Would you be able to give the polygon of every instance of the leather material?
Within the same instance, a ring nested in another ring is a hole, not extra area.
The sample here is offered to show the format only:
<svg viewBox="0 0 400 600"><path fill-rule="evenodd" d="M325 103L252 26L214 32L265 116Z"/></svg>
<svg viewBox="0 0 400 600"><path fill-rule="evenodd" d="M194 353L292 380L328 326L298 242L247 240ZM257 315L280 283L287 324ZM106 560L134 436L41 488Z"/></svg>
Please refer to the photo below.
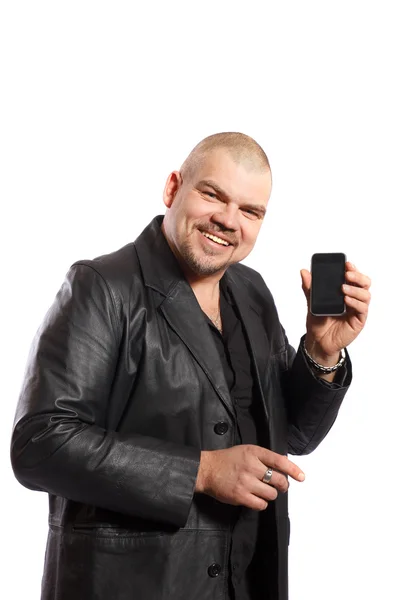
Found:
<svg viewBox="0 0 400 600"><path fill-rule="evenodd" d="M15 476L25 487L49 493L50 526L43 581L42 600L92 599L201 600L226 598L230 529L238 508L222 504L210 497L194 493L201 450L228 448L234 444L235 412L215 345L200 307L160 229L162 217L156 217L135 242L114 253L91 260L73 264L33 343L14 424L11 455ZM288 344L271 295L258 272L239 264L231 266L224 275L241 315L250 344L258 386L257 399L265 426L265 445L278 453L303 454L314 450L332 427L351 378L349 358L345 386L333 388L323 384L310 371L300 350L296 353ZM287 561L289 530L286 495L281 494L261 519L265 541L257 560L261 569L270 569L271 598L287 599ZM222 421L229 426L223 436L214 428Z"/></svg>

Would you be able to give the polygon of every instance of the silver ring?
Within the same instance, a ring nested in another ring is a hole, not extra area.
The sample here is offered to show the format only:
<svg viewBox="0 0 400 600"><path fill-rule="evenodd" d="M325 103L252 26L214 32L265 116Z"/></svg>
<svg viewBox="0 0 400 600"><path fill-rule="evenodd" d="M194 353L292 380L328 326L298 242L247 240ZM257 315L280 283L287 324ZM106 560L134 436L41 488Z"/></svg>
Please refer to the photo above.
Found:
<svg viewBox="0 0 400 600"><path fill-rule="evenodd" d="M262 479L263 482L267 484L270 482L273 474L273 472L271 468L268 468Z"/></svg>

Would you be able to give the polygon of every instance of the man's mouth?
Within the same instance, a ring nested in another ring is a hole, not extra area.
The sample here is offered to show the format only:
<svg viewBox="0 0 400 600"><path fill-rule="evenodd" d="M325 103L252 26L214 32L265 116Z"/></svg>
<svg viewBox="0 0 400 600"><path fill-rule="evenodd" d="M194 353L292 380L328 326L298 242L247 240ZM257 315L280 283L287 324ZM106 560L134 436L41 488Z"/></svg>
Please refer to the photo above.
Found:
<svg viewBox="0 0 400 600"><path fill-rule="evenodd" d="M225 246L229 246L231 244L226 240L221 238L213 234L206 232L201 231L202 235L207 238L218 244Z"/></svg>

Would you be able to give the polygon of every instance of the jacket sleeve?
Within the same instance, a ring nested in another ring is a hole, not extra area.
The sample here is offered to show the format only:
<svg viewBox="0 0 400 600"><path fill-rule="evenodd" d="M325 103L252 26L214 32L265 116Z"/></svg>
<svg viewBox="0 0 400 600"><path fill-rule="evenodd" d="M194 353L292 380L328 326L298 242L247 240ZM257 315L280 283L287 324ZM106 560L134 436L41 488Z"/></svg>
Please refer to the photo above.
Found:
<svg viewBox="0 0 400 600"><path fill-rule="evenodd" d="M193 497L200 457L199 449L167 442L155 438L106 430L107 413L119 359L119 348L121 335L114 298L106 282L98 272L89 266L78 265L71 268L33 343L17 409L11 444L11 460L15 476L22 485L34 490L40 490L75 501L139 517L172 524L179 527L185 524Z"/></svg>
<svg viewBox="0 0 400 600"><path fill-rule="evenodd" d="M334 382L330 383L323 380L315 375L309 366L302 350L302 338L297 352L287 344L288 350L288 367L283 376L283 385L288 421L288 441L289 453L295 455L302 455L311 453L323 440L333 425L337 417L339 409L352 379L352 371L350 358L346 351L346 364L338 371Z"/></svg>

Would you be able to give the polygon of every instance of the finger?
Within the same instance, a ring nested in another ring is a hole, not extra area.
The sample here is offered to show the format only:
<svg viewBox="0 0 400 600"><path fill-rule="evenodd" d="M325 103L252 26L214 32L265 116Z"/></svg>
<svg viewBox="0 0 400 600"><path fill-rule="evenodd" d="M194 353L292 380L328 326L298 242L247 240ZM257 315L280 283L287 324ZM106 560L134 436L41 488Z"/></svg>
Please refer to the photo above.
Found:
<svg viewBox="0 0 400 600"><path fill-rule="evenodd" d="M260 462L260 466L259 477L256 479L264 484L262 485L268 485L273 487L282 493L286 493L288 491L289 483L286 475L276 470L272 470L272 476L270 480L267 484L262 480L266 472L264 464Z"/></svg>
<svg viewBox="0 0 400 600"><path fill-rule="evenodd" d="M302 288L308 303L309 303L310 296L311 282L311 273L305 269L303 269L300 271L302 282Z"/></svg>
<svg viewBox="0 0 400 600"><path fill-rule="evenodd" d="M269 484L264 483L258 479L254 478L253 484L249 490L252 493L258 497L263 499L267 501L275 501L278 495L278 491L276 488Z"/></svg>
<svg viewBox="0 0 400 600"><path fill-rule="evenodd" d="M355 312L359 314L360 315L367 315L368 311L368 304L366 303L346 295L344 298L346 305L350 307L355 310Z"/></svg>
<svg viewBox="0 0 400 600"><path fill-rule="evenodd" d="M258 447L259 451L258 453L258 457L265 466L280 471L280 472L288 475L294 479L298 481L304 481L305 475L299 467L285 456L276 453L261 447Z"/></svg>
<svg viewBox="0 0 400 600"><path fill-rule="evenodd" d="M268 501L264 500L264 499L253 494L249 494L244 500L242 505L247 507L253 510L260 511L265 511L268 506Z"/></svg>
<svg viewBox="0 0 400 600"><path fill-rule="evenodd" d="M349 261L346 261L345 266L346 266L346 270L357 271L357 269L355 265Z"/></svg>
<svg viewBox="0 0 400 600"><path fill-rule="evenodd" d="M351 297L366 303L367 305L370 303L371 295L369 291L363 288L353 286L344 284L342 287L344 292L347 296Z"/></svg>
<svg viewBox="0 0 400 600"><path fill-rule="evenodd" d="M367 276L357 271L351 270L353 271L347 271L345 275L345 278L347 282L365 289L369 289L371 285L371 279Z"/></svg>

